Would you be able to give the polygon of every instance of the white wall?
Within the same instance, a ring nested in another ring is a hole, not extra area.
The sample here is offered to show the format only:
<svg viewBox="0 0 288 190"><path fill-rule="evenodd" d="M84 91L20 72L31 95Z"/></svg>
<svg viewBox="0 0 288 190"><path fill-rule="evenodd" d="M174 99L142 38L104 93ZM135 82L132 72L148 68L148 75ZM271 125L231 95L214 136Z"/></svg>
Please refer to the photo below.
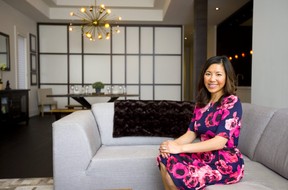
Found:
<svg viewBox="0 0 288 190"><path fill-rule="evenodd" d="M16 66L17 60L16 53L17 46L16 48L17 35L19 34L26 38L27 46L27 68L26 66L27 72L27 89L31 89L29 93L29 114L30 116L38 114L38 108L36 98L36 92L37 86L30 86L30 67L29 44L29 33L37 35L37 25L35 21L34 21L17 10L11 7L1 0L0 1L0 31L9 35L10 39L10 59L11 71L3 72L4 84L9 79L11 89L16 89L17 84L16 75Z"/></svg>
<svg viewBox="0 0 288 190"><path fill-rule="evenodd" d="M287 44L288 40L288 0L254 0L253 29L253 41L252 46L253 50L252 63L252 88L251 90L252 96L251 100L253 104L261 105L279 108L288 107L288 58L287 60L288 46Z"/></svg>

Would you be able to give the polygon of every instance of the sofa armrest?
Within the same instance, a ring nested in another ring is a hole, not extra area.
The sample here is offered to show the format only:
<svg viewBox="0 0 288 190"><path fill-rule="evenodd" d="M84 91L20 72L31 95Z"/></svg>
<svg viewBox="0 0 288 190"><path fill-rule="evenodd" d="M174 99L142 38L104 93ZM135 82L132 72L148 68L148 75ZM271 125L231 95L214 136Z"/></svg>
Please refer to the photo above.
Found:
<svg viewBox="0 0 288 190"><path fill-rule="evenodd" d="M54 179L58 179L54 182L57 184L57 180L63 180L76 175L80 173L85 171L89 164L92 158L95 154L101 145L101 141L97 125L94 116L90 110L85 110L81 111L77 111L71 114L56 121L52 124L53 128L53 169Z"/></svg>

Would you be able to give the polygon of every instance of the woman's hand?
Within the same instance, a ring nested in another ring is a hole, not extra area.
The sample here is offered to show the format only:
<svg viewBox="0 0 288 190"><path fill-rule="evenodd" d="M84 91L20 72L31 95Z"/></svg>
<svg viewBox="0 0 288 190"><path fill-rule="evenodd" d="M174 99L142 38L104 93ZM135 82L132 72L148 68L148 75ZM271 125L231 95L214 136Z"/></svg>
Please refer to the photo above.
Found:
<svg viewBox="0 0 288 190"><path fill-rule="evenodd" d="M167 141L163 142L160 146L159 150L161 155L163 156L161 157L168 158L172 152L172 154L177 154L181 152L181 145L179 145L174 141Z"/></svg>
<svg viewBox="0 0 288 190"><path fill-rule="evenodd" d="M193 132L189 130L187 130L187 132L178 138L172 141L173 140L163 142L160 146L159 149L159 151L162 156L162 157L167 158L171 155L169 154L175 154L182 153L185 145L188 144L192 143L192 142L196 137L196 133Z"/></svg>
<svg viewBox="0 0 288 190"><path fill-rule="evenodd" d="M159 151L162 157L167 159L170 155L170 154L168 150L168 141L164 141L161 145L160 143Z"/></svg>

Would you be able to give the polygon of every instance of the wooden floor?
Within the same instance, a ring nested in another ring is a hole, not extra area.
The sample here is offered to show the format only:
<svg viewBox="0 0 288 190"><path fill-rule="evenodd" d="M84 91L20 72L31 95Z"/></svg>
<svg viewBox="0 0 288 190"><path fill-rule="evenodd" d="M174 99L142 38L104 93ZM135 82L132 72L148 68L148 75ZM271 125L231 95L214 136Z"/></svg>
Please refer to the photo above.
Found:
<svg viewBox="0 0 288 190"><path fill-rule="evenodd" d="M45 115L44 117L38 116L33 117L29 119L29 124L14 125L4 126L0 125L0 178L20 178L43 177L53 177L52 158L52 124L55 120L55 117L52 115Z"/></svg>

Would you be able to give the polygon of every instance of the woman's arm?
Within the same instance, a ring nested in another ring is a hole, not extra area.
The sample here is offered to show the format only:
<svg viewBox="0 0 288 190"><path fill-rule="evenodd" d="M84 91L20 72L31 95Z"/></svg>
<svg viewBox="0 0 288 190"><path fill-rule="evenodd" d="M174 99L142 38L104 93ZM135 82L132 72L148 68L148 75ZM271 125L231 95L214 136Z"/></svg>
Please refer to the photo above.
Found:
<svg viewBox="0 0 288 190"><path fill-rule="evenodd" d="M196 138L197 137L195 132L193 132L189 130L187 130L187 132L178 138L173 141L180 145L188 144L189 143L193 142Z"/></svg>
<svg viewBox="0 0 288 190"><path fill-rule="evenodd" d="M178 144L176 140L174 141L167 141L160 145L164 148L161 151L162 155L166 155L164 156L167 157L171 154L188 153L206 152L216 150L222 149L225 145L228 140L228 139L225 138L220 136L215 136L214 138L204 141L194 143L182 144ZM185 137L186 136L186 132L183 136Z"/></svg>
<svg viewBox="0 0 288 190"><path fill-rule="evenodd" d="M172 141L165 141L162 143L161 144L159 148L160 153L163 157L168 158L170 156L170 152L168 150L170 144L175 144L180 146L183 145L190 143L194 141L196 137L196 133L189 130L187 130L187 132L178 138Z"/></svg>
<svg viewBox="0 0 288 190"><path fill-rule="evenodd" d="M226 143L227 143L228 139L225 138L220 136L215 136L214 138L204 141L188 144L183 145L178 147L179 150L178 151L181 152L191 153L204 152L212 151L222 149L224 148ZM173 152L178 150L176 149L174 150L172 146L171 149Z"/></svg>

